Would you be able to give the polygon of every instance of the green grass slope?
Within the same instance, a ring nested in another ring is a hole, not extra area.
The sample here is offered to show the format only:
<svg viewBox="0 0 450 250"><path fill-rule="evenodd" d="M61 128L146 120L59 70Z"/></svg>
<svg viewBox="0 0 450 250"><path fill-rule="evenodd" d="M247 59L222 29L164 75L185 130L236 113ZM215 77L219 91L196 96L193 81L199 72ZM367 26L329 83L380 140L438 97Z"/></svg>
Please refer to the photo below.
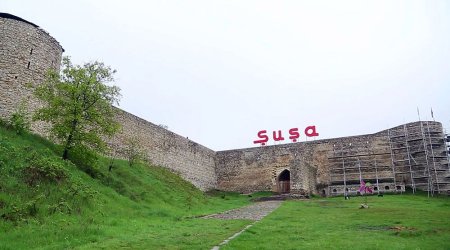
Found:
<svg viewBox="0 0 450 250"><path fill-rule="evenodd" d="M136 249L208 249L228 237L248 223L242 220L226 221L199 219L199 215L219 212L247 204L250 198L236 194L220 193L213 195L206 195L178 176L161 167L139 164L129 167L126 161L115 160L113 170L109 171L110 160L102 158L89 164L80 164L76 165L69 161L62 161L59 155L57 146L35 135L20 136L0 126L0 249L24 249L35 248L50 249L73 248L87 249L96 248L115 248L128 247Z"/></svg>

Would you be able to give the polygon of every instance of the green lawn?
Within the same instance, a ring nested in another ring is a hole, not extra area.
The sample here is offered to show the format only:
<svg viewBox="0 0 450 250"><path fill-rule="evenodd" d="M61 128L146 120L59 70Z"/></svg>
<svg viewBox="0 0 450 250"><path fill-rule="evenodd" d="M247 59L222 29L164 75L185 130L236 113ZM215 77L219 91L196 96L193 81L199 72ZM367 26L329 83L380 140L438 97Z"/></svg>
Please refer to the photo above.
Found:
<svg viewBox="0 0 450 250"><path fill-rule="evenodd" d="M278 209L225 246L223 249L450 249L450 201L449 197L429 198L424 195L386 195L382 197L373 196L368 198L369 209L359 209L359 204L363 203L363 198L357 196L347 201L342 198L314 199L307 201L292 201L286 202Z"/></svg>

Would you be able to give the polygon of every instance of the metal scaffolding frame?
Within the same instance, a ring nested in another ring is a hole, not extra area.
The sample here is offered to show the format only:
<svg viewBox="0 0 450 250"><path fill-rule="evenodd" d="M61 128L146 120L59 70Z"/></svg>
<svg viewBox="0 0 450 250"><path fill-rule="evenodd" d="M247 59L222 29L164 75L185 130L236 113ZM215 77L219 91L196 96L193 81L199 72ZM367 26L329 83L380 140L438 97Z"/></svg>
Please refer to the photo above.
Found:
<svg viewBox="0 0 450 250"><path fill-rule="evenodd" d="M435 172L435 179L437 180L436 164L430 134L429 124L425 122L428 132L425 134L424 122L420 121L420 132L415 134L418 138L410 138L410 134L406 125L403 125L402 132L398 131L396 135L393 135L391 129L388 129L388 133L392 165L394 169L392 173L399 174L409 174L411 181L411 186L415 194L417 187L416 179L426 179L428 193L434 194L434 187L433 180L430 169L430 160L432 160ZM419 164L412 155L410 142L414 141L422 143L415 146L419 146L414 153L423 152L425 159L425 164ZM413 161L415 166L425 165L423 175L416 175L417 170L413 170ZM402 159L395 160L397 155L402 155ZM431 147L431 158L428 148ZM430 137L426 139L426 134ZM404 139L400 141L395 139ZM404 154L400 152L404 150Z"/></svg>
<svg viewBox="0 0 450 250"><path fill-rule="evenodd" d="M449 149L445 142L447 137L442 138L443 131L438 124L428 121L421 121L403 125L389 129L378 135L374 139L368 138L364 141L356 140L333 144L333 153L327 157L330 162L330 194L347 196L355 193L353 187L357 186L358 179L372 182L376 188L377 193L388 192L403 192L405 187L411 187L414 194L419 190L427 191L429 196L434 196L435 193L450 193L450 176Z"/></svg>

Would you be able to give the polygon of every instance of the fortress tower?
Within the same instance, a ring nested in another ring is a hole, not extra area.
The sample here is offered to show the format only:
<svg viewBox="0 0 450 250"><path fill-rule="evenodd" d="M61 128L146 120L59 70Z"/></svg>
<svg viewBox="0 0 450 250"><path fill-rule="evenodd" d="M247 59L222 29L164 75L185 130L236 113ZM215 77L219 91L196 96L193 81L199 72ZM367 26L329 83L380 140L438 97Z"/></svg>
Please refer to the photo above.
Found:
<svg viewBox="0 0 450 250"><path fill-rule="evenodd" d="M13 112L17 109L21 102L26 102L27 106L32 112L38 105L37 101L31 97L32 91L31 87L42 82L45 78L46 72L50 69L59 69L62 55L64 50L59 43L44 30L38 26L17 16L5 13L0 13L0 118L4 119L8 119ZM34 131L39 132L42 126L35 122L32 127Z"/></svg>

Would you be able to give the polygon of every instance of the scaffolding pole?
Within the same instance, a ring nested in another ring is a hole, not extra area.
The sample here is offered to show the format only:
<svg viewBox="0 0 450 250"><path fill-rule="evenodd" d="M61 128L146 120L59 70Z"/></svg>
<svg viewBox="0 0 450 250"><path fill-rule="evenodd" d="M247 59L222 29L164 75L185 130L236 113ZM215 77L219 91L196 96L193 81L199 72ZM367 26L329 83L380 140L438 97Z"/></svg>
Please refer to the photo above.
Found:
<svg viewBox="0 0 450 250"><path fill-rule="evenodd" d="M330 181L328 187L328 194L327 196L332 194L332 190L330 186L331 184L332 186L333 178L333 171L330 166L330 170L329 175ZM334 143L333 146L333 156L336 156L335 145ZM336 164L332 164L334 170L335 165Z"/></svg>
<svg viewBox="0 0 450 250"><path fill-rule="evenodd" d="M422 139L425 154L426 164L426 170L428 174L427 173L428 185L428 190L427 188L428 197L430 196L431 182L430 184L431 178L429 168L428 154L427 145L426 147L426 142L423 129L423 124L420 120L420 124Z"/></svg>
<svg viewBox="0 0 450 250"><path fill-rule="evenodd" d="M344 197L347 197L346 179L345 165L345 161L343 155L343 146L341 146L341 150L342 162L343 171L344 183Z"/></svg>
<svg viewBox="0 0 450 250"><path fill-rule="evenodd" d="M395 165L393 156L392 143L391 138L390 129L388 129L388 134L389 142L391 157L391 162L393 175L394 185L395 186L397 185L396 182Z"/></svg>
<svg viewBox="0 0 450 250"><path fill-rule="evenodd" d="M433 166L435 175L435 181L437 189L437 192L440 193L438 178L437 173L436 167L435 158L433 147L433 145L431 139L430 130L428 121L427 120L426 125L427 125L428 137L431 150ZM434 185L433 188L434 190Z"/></svg>
<svg viewBox="0 0 450 250"><path fill-rule="evenodd" d="M373 158L374 162L376 177L376 181L377 193L380 194L379 181L377 167L377 161L375 157L377 157L373 155L373 148L371 144L369 148L368 146L369 154ZM366 143L369 144L369 142Z"/></svg>
<svg viewBox="0 0 450 250"><path fill-rule="evenodd" d="M409 148L408 139L408 133L407 128L405 123L404 128L405 140L407 152L408 158L409 169L410 171L411 185L413 190L413 194L415 194L416 189L414 180L413 175L413 173L411 163L411 157Z"/></svg>
<svg viewBox="0 0 450 250"><path fill-rule="evenodd" d="M359 156L357 159L358 165L359 174L360 180L360 184L362 180L362 178L361 168Z"/></svg>

